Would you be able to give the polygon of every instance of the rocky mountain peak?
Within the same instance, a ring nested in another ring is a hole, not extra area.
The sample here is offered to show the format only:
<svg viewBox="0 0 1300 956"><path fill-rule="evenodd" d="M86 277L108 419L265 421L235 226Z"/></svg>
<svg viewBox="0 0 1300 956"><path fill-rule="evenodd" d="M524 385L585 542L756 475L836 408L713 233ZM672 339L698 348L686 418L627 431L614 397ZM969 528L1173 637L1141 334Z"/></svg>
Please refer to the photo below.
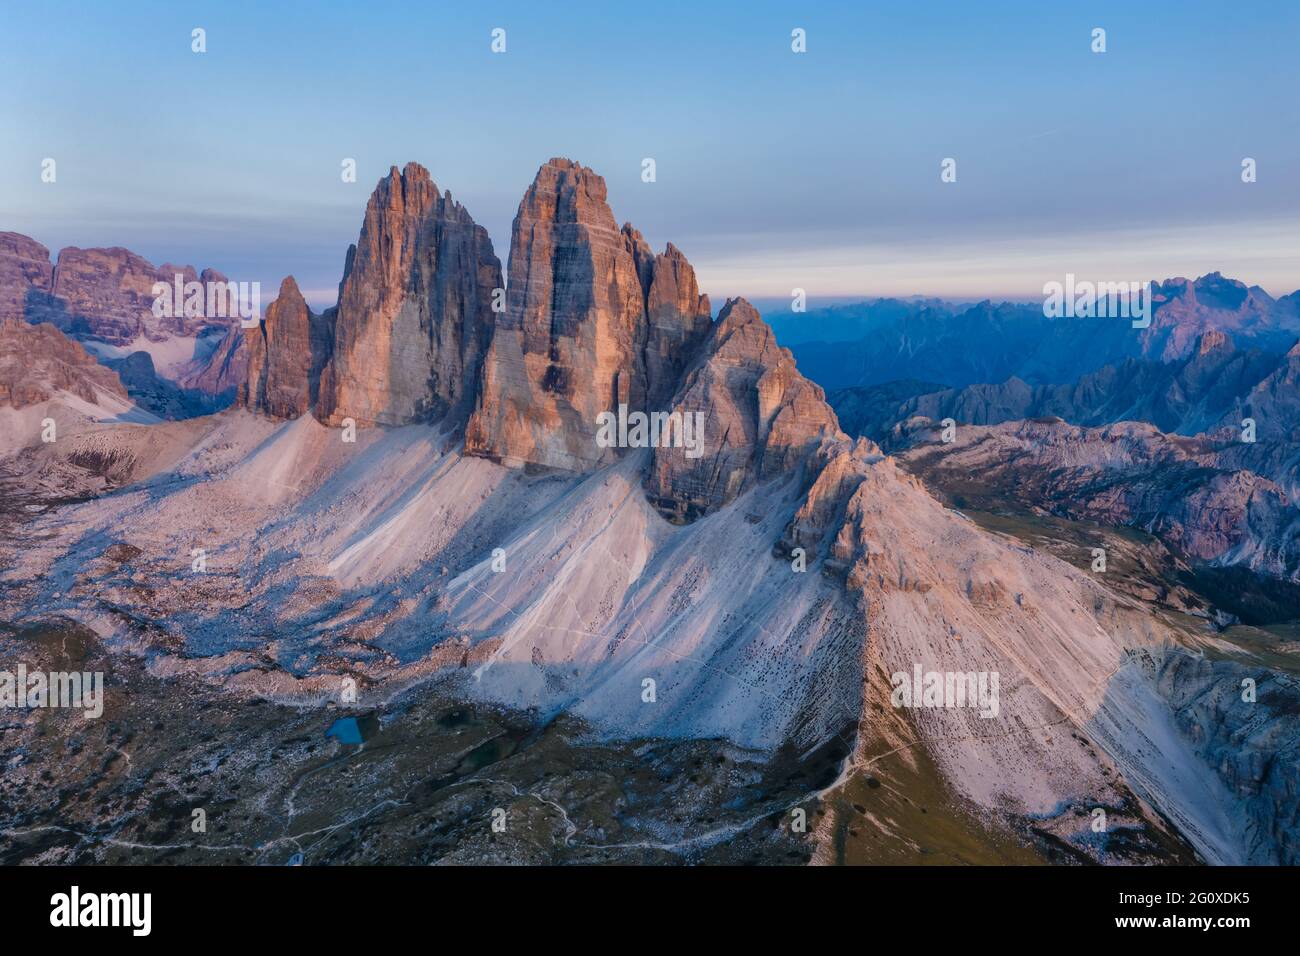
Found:
<svg viewBox="0 0 1300 956"><path fill-rule="evenodd" d="M399 172L395 166L378 184L368 203L355 253L349 250L335 323L333 353L321 377L318 417L331 423L351 418L361 424L395 425L451 418L459 428L471 405L479 370L493 326L493 291L503 286L499 263L486 232L451 195L441 195L426 168L410 162Z"/></svg>
<svg viewBox="0 0 1300 956"><path fill-rule="evenodd" d="M735 499L757 481L804 471L812 453L828 440L846 440L821 388L799 374L789 351L778 346L771 330L750 302L734 298L725 304L703 347L703 351L672 402L672 412L696 422L701 448L666 446L656 449L647 488L651 501L672 521L688 521L714 510Z"/></svg>
<svg viewBox="0 0 1300 956"><path fill-rule="evenodd" d="M605 181L594 172L568 159L552 159L541 167L520 204L512 230L506 310L497 322L484 368L479 403L467 429L466 451L512 464L587 471L616 460L623 451L597 442L598 416L623 406L642 413L673 395L682 370L708 329L708 300L699 295L694 273L684 258L655 257L640 233L628 224L620 230L609 207Z"/></svg>
<svg viewBox="0 0 1300 956"><path fill-rule="evenodd" d="M38 242L26 236L12 232L0 232L0 320L27 317L34 303L43 301L50 291L53 271L49 250Z"/></svg>
<svg viewBox="0 0 1300 956"><path fill-rule="evenodd" d="M332 343L332 329L328 320L311 312L293 277L289 276L282 281L277 298L268 306L260 324L247 335L248 365L247 379L240 388L237 401L241 406L279 418L295 418L307 412L317 401L321 373L330 355Z"/></svg>

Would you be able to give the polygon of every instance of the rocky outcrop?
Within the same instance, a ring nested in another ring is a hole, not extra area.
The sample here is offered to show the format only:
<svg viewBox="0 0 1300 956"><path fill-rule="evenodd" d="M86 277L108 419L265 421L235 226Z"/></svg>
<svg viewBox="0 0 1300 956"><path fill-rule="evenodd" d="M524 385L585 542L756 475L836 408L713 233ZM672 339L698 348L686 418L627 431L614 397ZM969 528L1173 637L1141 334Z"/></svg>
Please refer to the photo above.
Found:
<svg viewBox="0 0 1300 956"><path fill-rule="evenodd" d="M1240 443L1166 435L1148 424L1124 422L1102 428L1079 428L1053 418L1009 423L991 427L959 426L953 444L939 443L933 421L918 418L905 424L912 435L899 461L933 486L957 496L968 507L987 509L1007 500L1072 519L1139 528L1158 537L1175 552L1195 562L1242 566L1266 575L1300 580L1300 547L1295 529L1300 528L1300 513L1279 484L1251 470L1234 467L1230 460Z"/></svg>
<svg viewBox="0 0 1300 956"><path fill-rule="evenodd" d="M169 379L159 375L149 351L137 350L124 357L101 360L105 366L116 372L132 401L140 408L162 419L177 420L210 414L221 409L226 403L214 396L198 389L184 387Z"/></svg>
<svg viewBox="0 0 1300 956"><path fill-rule="evenodd" d="M52 281L53 270L48 249L34 239L12 232L0 232L0 320L23 319L45 307Z"/></svg>
<svg viewBox="0 0 1300 956"><path fill-rule="evenodd" d="M1296 343L1271 372L1247 392L1242 393L1234 406L1219 423L1220 427L1237 430L1245 417L1255 420L1257 442L1276 441L1293 446L1300 443L1300 343Z"/></svg>
<svg viewBox="0 0 1300 956"><path fill-rule="evenodd" d="M629 226L619 230L607 202L606 182L593 171L567 159L553 159L541 167L521 203L512 230L507 308L498 320L484 369L479 401L466 433L466 451L505 462L586 471L617 459L622 450L597 443L598 415L626 406L630 413L650 411L673 394L683 368L708 330L709 300L699 295L693 269L673 246L654 257L641 236Z"/></svg>
<svg viewBox="0 0 1300 956"><path fill-rule="evenodd" d="M1173 709L1179 729L1193 743L1208 766L1214 769L1253 823L1253 847L1262 863L1293 866L1300 862L1300 802L1295 798L1300 789L1300 687L1292 676L1232 661L1216 660L1173 648L1164 657L1157 675L1157 688ZM1246 677L1254 683L1252 695L1244 691Z"/></svg>
<svg viewBox="0 0 1300 956"><path fill-rule="evenodd" d="M640 233L626 222L622 229L625 243L632 254L644 296L645 319L643 355L647 410L659 410L672 397L684 372L711 328L711 307L708 297L700 294L694 270L683 254L670 241L662 254L654 255Z"/></svg>
<svg viewBox="0 0 1300 956"><path fill-rule="evenodd" d="M1280 304L1258 286L1249 286L1215 272L1191 280L1180 277L1152 284L1153 315L1151 325L1142 335L1142 353L1146 357L1162 361L1171 361L1188 357L1197 351L1203 335L1209 332L1226 333L1239 340L1275 350L1300 329L1300 324L1284 303Z"/></svg>
<svg viewBox="0 0 1300 956"><path fill-rule="evenodd" d="M502 286L500 267L486 232L450 194L441 194L425 168L411 162L400 173L395 166L379 184L369 200L355 254L350 249L335 322L333 354L321 376L318 418L334 424L348 417L363 425L398 425L449 418L463 424L474 398L474 387L493 326L492 293Z"/></svg>
<svg viewBox="0 0 1300 956"><path fill-rule="evenodd" d="M227 278L215 270L165 264L157 267L126 248L65 248L59 252L57 263L51 266L49 251L42 244L15 232L0 233L0 318L24 318L30 322L48 321L70 335L122 347L141 340L160 342L174 336L193 337L207 329L238 326L238 299L231 299ZM155 315L155 283L167 285L170 295L164 315ZM196 297L192 289L187 310L184 283L201 282L203 292ZM182 284L181 297L174 294L178 275Z"/></svg>
<svg viewBox="0 0 1300 956"><path fill-rule="evenodd" d="M258 327L248 333L248 374L236 400L241 406L279 418L296 418L316 406L321 373L331 355L333 330L329 318L312 314L293 277L285 277L276 300L271 303Z"/></svg>
<svg viewBox="0 0 1300 956"><path fill-rule="evenodd" d="M685 420L689 416L702 425L702 447L694 455L689 447L657 447L647 489L653 503L674 521L690 520L732 501L757 481L800 470L808 456L826 439L841 437L838 425L821 389L800 375L788 350L779 348L771 331L748 301L736 298L725 305L700 357L672 403L672 412Z"/></svg>
<svg viewBox="0 0 1300 956"><path fill-rule="evenodd" d="M98 404L101 393L108 393L125 401L129 397L116 372L101 365L79 344L69 339L53 326L45 323L32 325L22 319L0 319L0 404L20 408L49 400L61 391L68 392L89 403Z"/></svg>
<svg viewBox="0 0 1300 956"><path fill-rule="evenodd" d="M42 317L75 335L97 338L115 346L127 345L142 339L158 342L173 336L195 336L208 327L238 324L238 314L231 315L226 299L218 309L218 295L211 283L227 283L226 277L210 269L199 273L192 267L167 264L156 267L131 251L120 247L84 249L70 246L60 251L53 275L52 295ZM180 275L182 292L186 283L203 283L203 296L193 300L187 310L184 293L178 305L173 292L163 315L154 315L154 285L160 283L174 291Z"/></svg>

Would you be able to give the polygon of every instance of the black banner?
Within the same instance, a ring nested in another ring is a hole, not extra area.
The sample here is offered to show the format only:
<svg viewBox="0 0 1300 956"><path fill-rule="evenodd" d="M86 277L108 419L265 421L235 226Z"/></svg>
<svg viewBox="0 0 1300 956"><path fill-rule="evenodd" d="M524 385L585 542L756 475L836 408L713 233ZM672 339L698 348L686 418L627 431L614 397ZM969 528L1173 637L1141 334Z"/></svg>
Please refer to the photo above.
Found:
<svg viewBox="0 0 1300 956"><path fill-rule="evenodd" d="M568 932L582 938L595 931L660 935L682 919L711 922L740 937L784 917L825 928L858 921L863 932L898 932L902 937L967 933L972 941L1032 939L1047 931L1076 939L1138 937L1186 940L1192 933L1226 943L1257 930L1277 932L1292 921L1293 874L1287 870L1256 868L662 868L314 868L310 867L76 868L0 869L5 924L11 940L72 933L126 942L163 941L326 943L373 940L376 930L490 926L494 939L511 931L561 944Z"/></svg>

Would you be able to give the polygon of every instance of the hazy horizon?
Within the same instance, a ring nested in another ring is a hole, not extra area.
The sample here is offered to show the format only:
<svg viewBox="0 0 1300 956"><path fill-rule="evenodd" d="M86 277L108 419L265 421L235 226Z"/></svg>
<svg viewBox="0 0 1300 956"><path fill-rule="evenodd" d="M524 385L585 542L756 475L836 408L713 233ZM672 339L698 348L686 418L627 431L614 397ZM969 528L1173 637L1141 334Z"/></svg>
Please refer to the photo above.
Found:
<svg viewBox="0 0 1300 956"><path fill-rule="evenodd" d="M368 194L390 166L419 161L487 229L504 264L514 210L539 165L555 154L574 158L605 176L615 217L638 226L657 250L670 240L687 254L714 303L735 295L775 301L804 288L810 304L890 295L1028 301L1065 273L1116 281L1221 273L1280 296L1300 288L1300 123L1289 117L1285 98L1299 9L1268 3L1247 10L1204 2L1046 9L938 3L921 23L902 10L871 11L837 2L807 13L775 4L721 4L707 10L672 3L647 11L578 4L582 14L558 20L525 4L504 4L487 13L375 3L364 18L351 9L307 8L288 14L244 2L201 13L147 3L123 11L74 2L13 11L0 42L0 130L12 146L0 156L0 228L22 232L51 247L125 246L151 260L205 265L272 291L291 273L315 308L333 303L347 245L355 242ZM1107 52L1089 49L1093 27L1107 30ZM940 182L940 163L957 159L957 182ZM506 53L491 53L491 30L507 30ZM207 53L191 52L193 27L206 29ZM57 183L41 183L40 164L57 159ZM795 26L807 31L807 53L790 51ZM1245 156L1258 162L1258 181L1240 181ZM356 159L356 183L340 180L343 159ZM656 159L656 182L640 180L645 157ZM76 31L50 31L59 16L77 20ZM864 59L863 37L879 38Z"/></svg>

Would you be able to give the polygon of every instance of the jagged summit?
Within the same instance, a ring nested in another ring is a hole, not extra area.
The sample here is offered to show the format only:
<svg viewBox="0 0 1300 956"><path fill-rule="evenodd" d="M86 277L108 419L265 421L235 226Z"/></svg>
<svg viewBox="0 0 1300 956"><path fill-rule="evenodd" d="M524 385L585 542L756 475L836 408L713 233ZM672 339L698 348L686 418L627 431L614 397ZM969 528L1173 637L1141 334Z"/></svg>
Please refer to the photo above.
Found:
<svg viewBox="0 0 1300 956"><path fill-rule="evenodd" d="M673 401L673 411L682 415L699 415L704 430L703 453L691 459L682 448L657 448L648 485L653 502L673 520L691 519L725 505L758 481L797 471L823 440L843 437L822 389L799 374L789 351L778 346L770 328L747 301L740 297L726 302L696 362Z"/></svg>
<svg viewBox="0 0 1300 956"><path fill-rule="evenodd" d="M261 322L248 336L248 377L240 387L237 401L242 406L279 418L295 418L309 411L317 403L321 373L332 351L333 328L329 318L312 314L293 277L289 276L282 281L277 298L269 305Z"/></svg>
<svg viewBox="0 0 1300 956"><path fill-rule="evenodd" d="M729 300L715 323L688 259L671 241L657 255L630 222L617 228L601 176L569 159L544 163L521 201L512 231L509 288L502 298L499 270L484 231L437 187L426 169L412 162L381 179L369 201L357 247L349 251L337 314L313 316L290 278L250 342L250 373L239 400L246 408L288 419L315 407L317 418L332 425L350 418L363 425L440 421L465 430L464 452L505 463L583 473L615 463L639 442L601 442L598 435L602 415L645 415L697 427L688 434L696 447L684 447L680 432L655 448L646 490L665 514L679 522L716 510L759 481L797 470L820 439L840 432L820 388L803 378L756 310L744 299Z"/></svg>
<svg viewBox="0 0 1300 956"><path fill-rule="evenodd" d="M620 230L607 203L604 178L573 161L555 158L541 167L521 202L512 230L506 312L499 316L484 366L479 401L467 430L466 451L495 460L582 472L619 459L622 450L597 444L598 415L622 406L642 413L666 401L676 389L680 373L709 329L709 300L700 295L693 270L683 257L654 256L640 234L628 224Z"/></svg>
<svg viewBox="0 0 1300 956"><path fill-rule="evenodd" d="M397 425L467 414L483 354L491 333L493 291L501 286L500 265L485 229L477 225L464 207L440 192L426 169L410 162L399 172L395 166L379 183L368 202L355 254L349 253L333 330L333 352L321 375L317 416L332 424L350 418L363 425Z"/></svg>

